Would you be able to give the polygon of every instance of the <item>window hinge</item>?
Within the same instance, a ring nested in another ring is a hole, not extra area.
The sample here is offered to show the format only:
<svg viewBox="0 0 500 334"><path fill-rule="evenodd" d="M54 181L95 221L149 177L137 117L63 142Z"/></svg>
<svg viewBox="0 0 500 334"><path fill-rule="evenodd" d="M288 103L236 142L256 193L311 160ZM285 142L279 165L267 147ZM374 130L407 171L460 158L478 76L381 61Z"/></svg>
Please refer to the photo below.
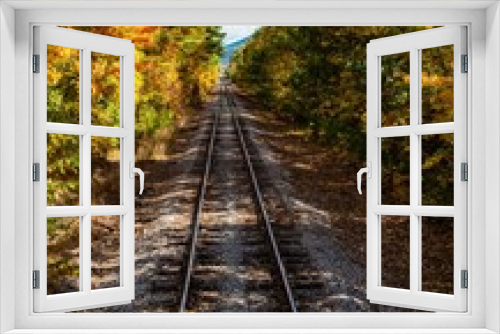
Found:
<svg viewBox="0 0 500 334"><path fill-rule="evenodd" d="M38 163L34 163L33 166L33 175L32 177L33 181L38 182L40 181L40 164Z"/></svg>
<svg viewBox="0 0 500 334"><path fill-rule="evenodd" d="M34 270L33 273L33 278L32 276L33 282L33 289L39 289L40 287L40 271L38 270Z"/></svg>
<svg viewBox="0 0 500 334"><path fill-rule="evenodd" d="M461 270L461 288L463 289L467 289L468 287L468 271L466 270Z"/></svg>
<svg viewBox="0 0 500 334"><path fill-rule="evenodd" d="M468 164L466 163L461 163L461 181L468 181Z"/></svg>
<svg viewBox="0 0 500 334"><path fill-rule="evenodd" d="M40 55L36 54L34 55L33 56L33 73L40 73Z"/></svg>
<svg viewBox="0 0 500 334"><path fill-rule="evenodd" d="M463 54L462 56L461 54L461 73L468 73L468 55Z"/></svg>

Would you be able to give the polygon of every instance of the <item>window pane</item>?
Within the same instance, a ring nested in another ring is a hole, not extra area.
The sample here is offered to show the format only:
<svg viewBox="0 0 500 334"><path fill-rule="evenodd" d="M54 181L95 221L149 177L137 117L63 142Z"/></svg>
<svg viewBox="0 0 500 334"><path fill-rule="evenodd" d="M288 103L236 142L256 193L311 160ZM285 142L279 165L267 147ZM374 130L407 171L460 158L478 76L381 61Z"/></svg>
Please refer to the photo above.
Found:
<svg viewBox="0 0 500 334"><path fill-rule="evenodd" d="M427 135L422 135L422 205L454 206L454 133L449 134Z"/></svg>
<svg viewBox="0 0 500 334"><path fill-rule="evenodd" d="M79 205L79 176L80 178L79 163L80 158L79 149L79 135L52 134L47 134L47 206L75 206Z"/></svg>
<svg viewBox="0 0 500 334"><path fill-rule="evenodd" d="M92 64L91 69L92 70L91 77L91 124L99 126L111 126L120 127L120 57L96 52L92 52L91 59Z"/></svg>
<svg viewBox="0 0 500 334"><path fill-rule="evenodd" d="M407 216L381 216L381 238L382 242L381 249L381 286L405 289L410 289L410 218Z"/></svg>
<svg viewBox="0 0 500 334"><path fill-rule="evenodd" d="M410 52L396 54L383 56L381 58L381 126L397 126L410 124Z"/></svg>
<svg viewBox="0 0 500 334"><path fill-rule="evenodd" d="M92 137L91 142L92 159L91 163L92 177L91 183L92 205L121 205L120 194L120 138L104 137Z"/></svg>
<svg viewBox="0 0 500 334"><path fill-rule="evenodd" d="M80 110L79 106L80 100L79 92L80 86L79 63L80 50L59 46L47 45L47 121L50 122L62 123L79 124L79 114Z"/></svg>
<svg viewBox="0 0 500 334"><path fill-rule="evenodd" d="M448 294L453 294L454 244L454 219L450 217L421 217L422 245L422 291L433 292Z"/></svg>
<svg viewBox="0 0 500 334"><path fill-rule="evenodd" d="M381 139L381 170L382 204L387 205L410 205L410 185L409 181L410 177L409 173L410 157L410 141L409 137L392 137Z"/></svg>
<svg viewBox="0 0 500 334"><path fill-rule="evenodd" d="M454 50L453 45L444 46L421 50L422 64L422 123L454 122Z"/></svg>
<svg viewBox="0 0 500 334"><path fill-rule="evenodd" d="M58 217L56 218L47 218L47 295L66 293L79 291L79 241L80 237L79 228L80 217Z"/></svg>
<svg viewBox="0 0 500 334"><path fill-rule="evenodd" d="M91 219L91 272L92 276L91 281L91 285L92 289L100 289L120 286L120 216L93 216Z"/></svg>

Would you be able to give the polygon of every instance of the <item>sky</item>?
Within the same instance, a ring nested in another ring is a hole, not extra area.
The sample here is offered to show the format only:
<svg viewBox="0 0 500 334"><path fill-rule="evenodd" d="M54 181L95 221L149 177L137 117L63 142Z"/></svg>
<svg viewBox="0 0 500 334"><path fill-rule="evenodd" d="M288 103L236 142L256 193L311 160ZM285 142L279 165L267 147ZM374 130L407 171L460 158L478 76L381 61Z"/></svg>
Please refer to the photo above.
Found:
<svg viewBox="0 0 500 334"><path fill-rule="evenodd" d="M222 31L227 34L224 40L224 45L230 44L234 42L244 38L254 33L261 26L222 26Z"/></svg>

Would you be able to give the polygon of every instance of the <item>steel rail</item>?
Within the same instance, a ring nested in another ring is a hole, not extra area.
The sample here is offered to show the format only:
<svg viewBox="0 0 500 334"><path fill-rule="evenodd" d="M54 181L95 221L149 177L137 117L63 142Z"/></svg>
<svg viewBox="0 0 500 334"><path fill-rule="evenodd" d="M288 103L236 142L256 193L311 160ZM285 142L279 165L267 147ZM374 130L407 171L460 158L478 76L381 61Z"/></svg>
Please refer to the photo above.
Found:
<svg viewBox="0 0 500 334"><path fill-rule="evenodd" d="M258 182L254 171L253 166L241 128L239 120L239 116L236 116L236 102L234 99L234 95L229 93L228 87L226 82L225 88L226 98L228 102L227 104L231 112L233 122L238 134L241 150L243 152L251 179L253 188L257 201L267 232L273 251L276 262L279 268L280 274L284 289L286 293L290 308L292 312L298 312L294 297L293 296L292 290L288 281L286 269L282 261L278 246L275 238L270 219L265 208L264 203Z"/></svg>
<svg viewBox="0 0 500 334"><path fill-rule="evenodd" d="M200 222L200 217L205 198L206 187L210 173L215 139L219 121L219 112L215 111L213 118L214 118L205 162L205 167L203 177L198 190L198 196L193 213L191 226L192 225L191 243L190 247L188 265L186 270L182 296L179 311L181 312L185 312L187 305L192 273L194 265L196 252L196 246L198 237ZM219 87L219 96L220 110L222 107L222 91Z"/></svg>

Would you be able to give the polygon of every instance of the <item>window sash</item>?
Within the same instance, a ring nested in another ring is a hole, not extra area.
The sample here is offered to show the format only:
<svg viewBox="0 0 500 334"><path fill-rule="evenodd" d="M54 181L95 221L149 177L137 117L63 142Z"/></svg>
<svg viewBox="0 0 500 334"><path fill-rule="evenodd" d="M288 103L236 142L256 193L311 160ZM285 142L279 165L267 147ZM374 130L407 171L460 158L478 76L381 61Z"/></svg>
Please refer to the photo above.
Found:
<svg viewBox="0 0 500 334"><path fill-rule="evenodd" d="M134 105L134 45L127 40L76 31L68 29L41 26L35 28L34 45L34 54L40 54L40 73L34 74L34 162L40 162L40 182L34 183L34 270L40 270L40 289L34 289L34 312L63 312L130 302L134 295L134 181L129 175L129 162L134 162L134 130L135 126ZM47 123L47 48L49 44L80 50L80 124ZM47 295L47 217L80 217L79 268L80 273L79 292L51 295ZM55 133L76 135L80 136L80 206L47 206L47 178L46 171L47 160L46 133ZM91 290L91 217L95 215L120 215L120 287ZM91 125L91 52L98 52L120 56L120 118L121 126L116 128ZM91 206L91 138L95 136L100 136L120 138L120 205Z"/></svg>
<svg viewBox="0 0 500 334"><path fill-rule="evenodd" d="M467 162L466 122L467 90L467 76L460 72L461 54L467 54L465 39L466 27L453 27L439 28L370 41L367 48L367 161L372 162L372 178L367 180L367 294L370 302L425 310L452 311L465 312L467 308L467 289L461 289L460 278L460 271L467 268L467 182L460 182L460 162ZM421 216L454 217L454 295L446 295L421 291L421 245L420 220ZM420 50L454 44L454 122L427 124L420 124L421 91ZM454 133L454 206L420 206L421 190L421 134ZM410 216L410 290L405 290L381 286L381 214ZM410 52L410 126L381 127L381 81L380 76L382 56L394 54L403 52ZM410 205L381 205L381 137L410 136Z"/></svg>

